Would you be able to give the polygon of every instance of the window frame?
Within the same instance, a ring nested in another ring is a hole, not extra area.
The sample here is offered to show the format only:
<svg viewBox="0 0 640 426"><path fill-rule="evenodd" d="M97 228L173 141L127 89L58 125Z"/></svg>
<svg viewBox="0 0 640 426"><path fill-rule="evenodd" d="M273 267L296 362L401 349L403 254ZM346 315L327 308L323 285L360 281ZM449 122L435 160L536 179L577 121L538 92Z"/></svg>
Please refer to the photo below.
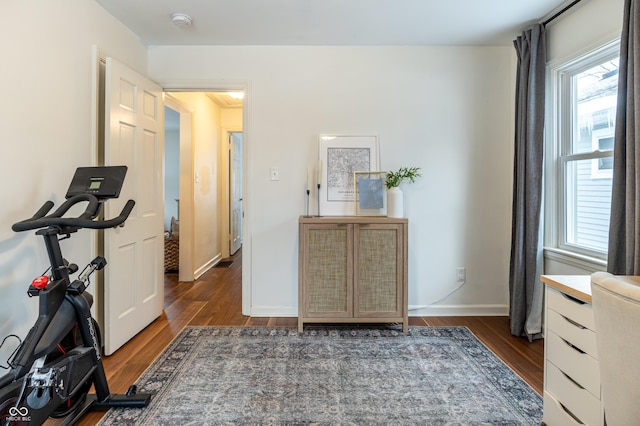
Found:
<svg viewBox="0 0 640 426"><path fill-rule="evenodd" d="M590 160L613 157L613 150L595 150L586 152L572 153L573 134L578 129L577 124L572 121L572 116L576 115L577 105L572 97L573 91L573 77L599 64L619 57L620 39L618 38L592 50L548 68L548 77L549 89L547 121L550 124L547 129L546 158L547 173L545 187L550 189L554 197L546 197L547 206L545 215L547 219L545 229L545 245L581 257L606 260L607 252L589 248L568 242L568 237L572 231L567 226L565 212L572 207L566 204L568 193L572 189L568 187L566 171L569 164L581 160ZM607 178L604 171L599 171L603 178Z"/></svg>

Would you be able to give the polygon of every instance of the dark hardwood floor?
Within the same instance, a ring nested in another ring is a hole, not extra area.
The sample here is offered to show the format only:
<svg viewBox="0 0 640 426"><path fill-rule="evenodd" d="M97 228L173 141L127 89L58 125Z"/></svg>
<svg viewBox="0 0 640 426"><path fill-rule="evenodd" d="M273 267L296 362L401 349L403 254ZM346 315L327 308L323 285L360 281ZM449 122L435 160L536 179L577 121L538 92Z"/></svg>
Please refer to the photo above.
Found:
<svg viewBox="0 0 640 426"><path fill-rule="evenodd" d="M255 318L243 316L241 312L241 250L231 258L235 261L229 268L213 268L193 283L178 282L177 274L165 274L165 310L161 316L114 354L103 359L111 392L124 393L182 329L187 325L208 326L242 326L297 327L297 317L285 317ZM543 341L539 340L529 343L527 339L511 336L507 317L410 317L410 326L466 326L488 347L538 392L542 394L543 382ZM103 416L102 412L90 412L79 425L94 425Z"/></svg>

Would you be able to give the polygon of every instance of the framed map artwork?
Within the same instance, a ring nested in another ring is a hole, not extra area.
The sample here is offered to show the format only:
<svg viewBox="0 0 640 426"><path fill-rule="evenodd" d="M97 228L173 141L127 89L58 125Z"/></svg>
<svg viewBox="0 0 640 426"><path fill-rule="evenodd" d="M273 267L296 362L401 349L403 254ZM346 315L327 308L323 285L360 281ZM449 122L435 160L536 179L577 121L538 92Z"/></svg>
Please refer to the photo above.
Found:
<svg viewBox="0 0 640 426"><path fill-rule="evenodd" d="M321 135L319 143L319 156L322 167L322 172L319 199L319 216L349 216L355 214L354 203L354 171L374 171L379 170L378 143L376 136L351 136Z"/></svg>

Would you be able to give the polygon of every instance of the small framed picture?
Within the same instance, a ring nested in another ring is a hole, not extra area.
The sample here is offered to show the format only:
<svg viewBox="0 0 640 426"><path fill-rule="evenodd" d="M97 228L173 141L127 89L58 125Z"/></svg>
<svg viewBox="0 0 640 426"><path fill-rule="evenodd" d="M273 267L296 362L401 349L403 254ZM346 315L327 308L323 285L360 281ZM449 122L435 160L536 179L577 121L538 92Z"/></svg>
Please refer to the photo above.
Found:
<svg viewBox="0 0 640 426"><path fill-rule="evenodd" d="M387 194L385 182L387 173L379 171L356 171L354 174L355 214L358 216L386 216L387 212Z"/></svg>

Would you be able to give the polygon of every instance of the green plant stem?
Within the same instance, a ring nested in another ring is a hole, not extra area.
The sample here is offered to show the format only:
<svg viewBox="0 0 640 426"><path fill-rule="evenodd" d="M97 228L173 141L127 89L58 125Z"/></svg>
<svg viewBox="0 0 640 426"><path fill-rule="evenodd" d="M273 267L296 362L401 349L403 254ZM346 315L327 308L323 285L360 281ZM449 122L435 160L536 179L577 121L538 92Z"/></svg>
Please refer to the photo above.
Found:
<svg viewBox="0 0 640 426"><path fill-rule="evenodd" d="M389 172L387 175L385 184L388 189L399 186L402 181L406 179L413 183L417 177L421 176L419 167L402 167L396 172Z"/></svg>

